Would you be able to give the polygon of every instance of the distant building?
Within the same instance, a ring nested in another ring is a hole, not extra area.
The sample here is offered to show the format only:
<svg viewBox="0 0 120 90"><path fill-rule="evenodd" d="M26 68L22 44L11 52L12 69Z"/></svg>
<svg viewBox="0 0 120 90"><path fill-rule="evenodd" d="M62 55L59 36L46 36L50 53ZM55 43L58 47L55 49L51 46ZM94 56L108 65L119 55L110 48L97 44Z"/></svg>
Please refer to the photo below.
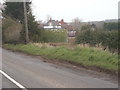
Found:
<svg viewBox="0 0 120 90"><path fill-rule="evenodd" d="M62 28L60 23L58 21L52 20L51 19L44 25L44 29L46 29L57 30Z"/></svg>
<svg viewBox="0 0 120 90"><path fill-rule="evenodd" d="M65 29L69 32L66 33L68 33L68 37L75 37L76 32L73 28L73 26L68 24L69 23L64 22L64 20L62 18L61 21L56 20L58 21L56 21L51 19L45 24L43 25L45 26L43 26L45 30L58 30Z"/></svg>
<svg viewBox="0 0 120 90"><path fill-rule="evenodd" d="M109 22L107 23L112 22L118 22L118 19L106 19L105 21L106 23Z"/></svg>
<svg viewBox="0 0 120 90"><path fill-rule="evenodd" d="M75 37L76 33L76 30L74 30L73 26L65 22L64 22L63 18L59 23L60 23L62 28L68 30L68 37Z"/></svg>

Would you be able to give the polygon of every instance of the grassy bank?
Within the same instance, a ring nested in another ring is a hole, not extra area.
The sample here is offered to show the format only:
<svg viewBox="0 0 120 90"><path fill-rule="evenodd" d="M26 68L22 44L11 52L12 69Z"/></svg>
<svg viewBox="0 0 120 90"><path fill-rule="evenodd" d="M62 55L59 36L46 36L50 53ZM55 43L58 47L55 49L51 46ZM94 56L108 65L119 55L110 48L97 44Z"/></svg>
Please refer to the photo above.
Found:
<svg viewBox="0 0 120 90"><path fill-rule="evenodd" d="M49 46L43 45L36 45L32 44L24 45L20 44L16 45L8 44L4 44L6 45L2 45L6 48L11 49L17 51L21 51L29 54L36 55L41 55L50 59L64 60L78 64L85 66L97 67L102 68L108 70L110 70L117 71L118 67L118 55L116 54L112 54L106 51L103 51L99 49L95 48L87 48L87 47L85 48L76 46L75 48L70 48L62 46L56 47Z"/></svg>

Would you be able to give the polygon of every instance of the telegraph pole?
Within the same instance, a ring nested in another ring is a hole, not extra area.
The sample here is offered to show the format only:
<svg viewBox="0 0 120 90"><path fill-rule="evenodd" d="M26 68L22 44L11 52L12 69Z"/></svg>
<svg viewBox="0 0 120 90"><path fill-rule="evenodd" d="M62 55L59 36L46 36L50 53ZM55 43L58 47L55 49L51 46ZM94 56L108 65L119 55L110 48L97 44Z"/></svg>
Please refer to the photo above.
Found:
<svg viewBox="0 0 120 90"><path fill-rule="evenodd" d="M25 41L26 39L25 43L28 44L29 42L29 37L28 32L29 34L28 30L28 26L27 15L26 4L25 0L23 1L24 11L24 15L25 27Z"/></svg>

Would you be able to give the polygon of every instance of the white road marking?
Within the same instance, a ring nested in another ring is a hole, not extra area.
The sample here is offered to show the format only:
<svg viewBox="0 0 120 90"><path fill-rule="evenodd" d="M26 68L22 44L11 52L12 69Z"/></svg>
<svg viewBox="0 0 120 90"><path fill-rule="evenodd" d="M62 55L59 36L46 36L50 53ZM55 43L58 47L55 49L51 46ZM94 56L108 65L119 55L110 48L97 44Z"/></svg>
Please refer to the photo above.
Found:
<svg viewBox="0 0 120 90"><path fill-rule="evenodd" d="M25 89L25 87L13 79L4 72L1 70L0 69L0 73L3 75L12 82L20 88L23 89Z"/></svg>

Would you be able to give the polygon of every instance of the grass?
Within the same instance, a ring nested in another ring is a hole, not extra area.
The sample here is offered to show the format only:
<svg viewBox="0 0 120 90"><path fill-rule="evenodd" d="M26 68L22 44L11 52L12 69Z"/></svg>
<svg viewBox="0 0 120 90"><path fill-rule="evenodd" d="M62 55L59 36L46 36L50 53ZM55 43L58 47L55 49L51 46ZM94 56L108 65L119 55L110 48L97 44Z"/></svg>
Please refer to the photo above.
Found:
<svg viewBox="0 0 120 90"><path fill-rule="evenodd" d="M6 48L11 49L17 51L21 51L29 54L36 55L41 55L50 59L64 60L79 64L86 66L94 66L102 68L108 70L112 70L117 71L118 69L118 55L116 54L112 54L107 51L103 51L99 49L95 48L86 48L88 47L84 48L79 46L77 46L74 48L70 48L63 46L55 47L51 47L43 45L39 46L32 44L25 45L21 44L16 45L10 44L4 44L6 45L2 45Z"/></svg>

